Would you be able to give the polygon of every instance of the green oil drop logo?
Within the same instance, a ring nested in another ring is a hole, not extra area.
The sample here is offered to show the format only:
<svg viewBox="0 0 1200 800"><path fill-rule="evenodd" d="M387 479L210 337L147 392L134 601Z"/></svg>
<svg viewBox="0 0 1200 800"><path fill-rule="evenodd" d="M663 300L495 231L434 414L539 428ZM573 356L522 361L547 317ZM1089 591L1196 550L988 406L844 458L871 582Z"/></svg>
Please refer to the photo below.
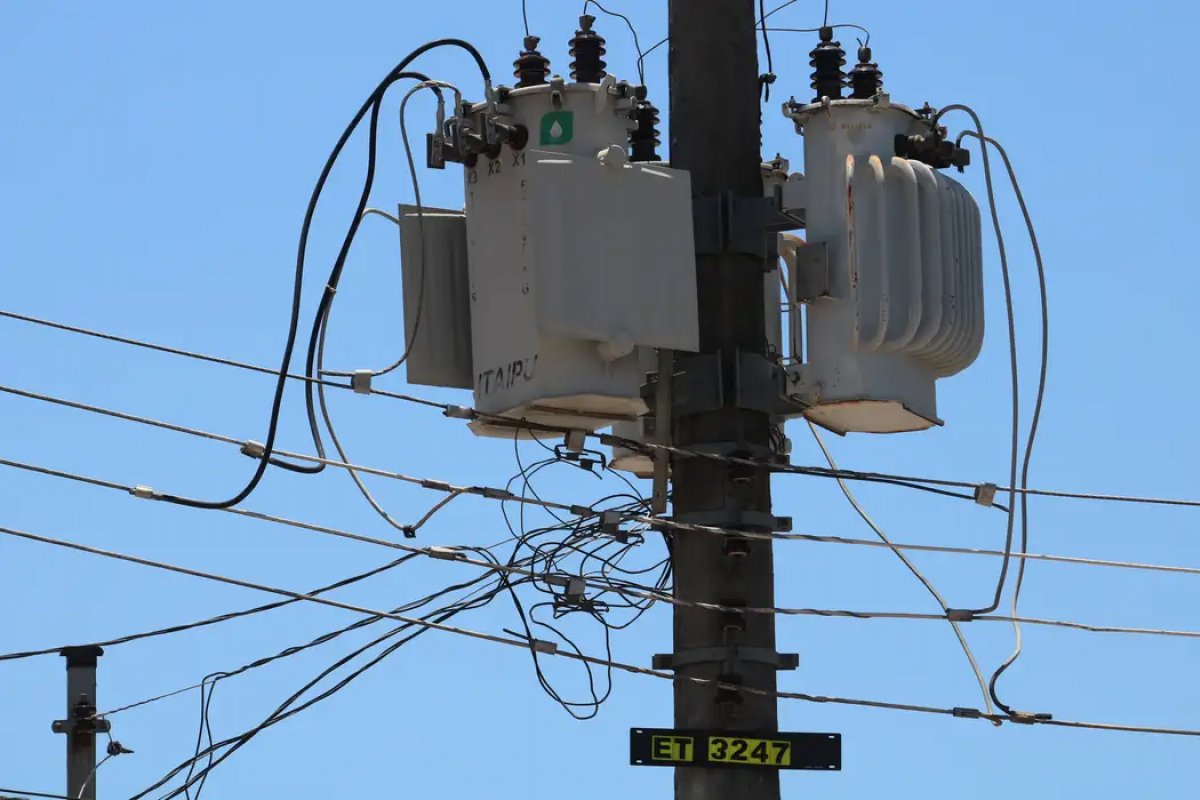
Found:
<svg viewBox="0 0 1200 800"><path fill-rule="evenodd" d="M574 117L571 111L555 111L545 114L541 119L539 140L541 145L563 145L569 143L573 138Z"/></svg>

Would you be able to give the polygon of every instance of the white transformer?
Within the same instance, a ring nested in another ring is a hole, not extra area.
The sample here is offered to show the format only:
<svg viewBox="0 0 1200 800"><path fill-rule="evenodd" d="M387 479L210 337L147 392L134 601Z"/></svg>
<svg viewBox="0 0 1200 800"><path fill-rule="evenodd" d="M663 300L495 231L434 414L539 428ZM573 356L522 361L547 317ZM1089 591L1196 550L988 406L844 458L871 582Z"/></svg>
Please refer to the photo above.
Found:
<svg viewBox="0 0 1200 800"><path fill-rule="evenodd" d="M508 143L467 162L465 170L465 291L445 274L463 273L462 254L447 241L462 235L463 224L431 210L426 214L426 269L442 274L425 282L425 319L408 366L410 381L472 388L477 410L518 420L590 430L637 418L648 410L640 394L647 372L638 359L638 348L699 349L690 176L656 162L630 163L626 149L635 99L632 88L607 75L601 82L571 83L556 78L544 84L499 91L495 103L477 105L464 115L467 127L486 117L513 130L520 126L529 141L519 149ZM406 319L413 320L421 240L413 209L405 208L402 232L406 282ZM513 437L515 429L483 420L472 424L478 434ZM470 367L459 354L452 368L446 357L469 335Z"/></svg>
<svg viewBox="0 0 1200 800"><path fill-rule="evenodd" d="M879 93L872 98L785 105L785 112L804 136L805 171L802 187L807 233L803 246L783 249L792 265L792 288L806 304L807 353L804 365L792 372L809 407L804 413L810 420L835 431L885 433L920 430L937 424L935 381L967 368L980 352L984 331L980 214L975 201L961 185L921 162L897 156L897 138L930 134L929 120Z"/></svg>

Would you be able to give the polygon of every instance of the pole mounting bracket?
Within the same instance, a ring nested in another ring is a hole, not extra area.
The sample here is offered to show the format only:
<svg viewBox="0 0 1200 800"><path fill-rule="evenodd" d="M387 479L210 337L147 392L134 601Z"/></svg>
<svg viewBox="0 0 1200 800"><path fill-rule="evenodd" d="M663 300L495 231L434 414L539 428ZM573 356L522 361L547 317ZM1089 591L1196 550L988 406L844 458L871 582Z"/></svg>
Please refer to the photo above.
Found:
<svg viewBox="0 0 1200 800"><path fill-rule="evenodd" d="M744 197L728 191L713 195L693 198L693 218L696 255L739 254L752 256L765 261L774 250L767 238L774 239L775 233L803 228L804 220L783 211L780 199L773 196Z"/></svg>
<svg viewBox="0 0 1200 800"><path fill-rule="evenodd" d="M655 670L676 670L694 665L716 663L725 664L728 672L737 672L736 665L740 662L764 664L781 671L788 671L797 669L799 665L799 655L779 653L770 648L729 645L712 647L694 648L671 654L657 654L653 656L652 665Z"/></svg>

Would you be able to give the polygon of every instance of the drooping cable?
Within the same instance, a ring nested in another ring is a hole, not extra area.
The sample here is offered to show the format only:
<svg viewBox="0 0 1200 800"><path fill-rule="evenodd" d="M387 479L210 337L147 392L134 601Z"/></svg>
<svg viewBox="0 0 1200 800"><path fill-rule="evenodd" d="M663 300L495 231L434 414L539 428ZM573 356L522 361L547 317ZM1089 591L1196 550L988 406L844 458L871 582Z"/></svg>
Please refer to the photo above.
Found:
<svg viewBox="0 0 1200 800"><path fill-rule="evenodd" d="M273 458L273 448L278 428L287 376L297 337L303 287L304 261L308 234L315 208L329 172L371 103L367 103L360 111L345 131L328 159L312 195L302 228L292 295L292 305L285 347L272 402L265 444L257 466L251 478L240 491L226 500L210 501L175 495L165 495L162 499L176 504L200 508L219 508L236 506L256 490ZM416 49L391 71L389 79L398 80L412 75L403 72L410 63L423 53L438 47L453 46L467 50L475 59L486 81L490 81L490 74L479 52L467 42L455 39L445 39L428 43ZM356 227L361 211L361 207L353 222Z"/></svg>
<svg viewBox="0 0 1200 800"><path fill-rule="evenodd" d="M508 646L524 648L528 646L525 642L447 625L441 622L405 617L323 598L312 598L300 593L160 562L9 528L0 528L0 533L141 565L274 594L297 598L369 616L379 616L413 624L426 629L439 630ZM774 692L698 677L686 677L688 681L758 696L923 713L966 719L1004 720L1008 717L989 717L977 710L966 708L943 708L921 705L814 695L795 692ZM671 673L554 649L553 654L567 659L585 661L631 673L654 677L665 680L680 680ZM1200 736L1200 730L1145 727L1055 720L1059 726L1081 727L1186 736ZM1048 721L1030 718L1027 722L1037 725Z"/></svg>
<svg viewBox="0 0 1200 800"><path fill-rule="evenodd" d="M1009 503L1004 550L1007 555L1013 550L1016 515L1016 496L1018 462L1020 442L1019 417L1019 373L1017 340L1013 293L1003 232L999 218L987 148L983 147L981 151L989 209L1001 264L1008 330L1011 383L1011 429L1009 487ZM971 615L991 614L1000 606L1011 561L1006 555L1002 562L993 599L986 607L970 610ZM974 110L962 104L954 104L940 109L930 122L933 127L948 112L961 111L970 115L981 138L985 136L981 120Z"/></svg>
<svg viewBox="0 0 1200 800"><path fill-rule="evenodd" d="M1033 413L1021 470L1021 525L1022 531L1021 554L1028 551L1028 475L1043 405L1048 369L1049 314L1046 276L1043 259L1035 227L1016 174L1006 150L1000 143L990 137L984 138L978 133L968 130L960 134L956 143L960 145L964 135L979 139L981 148L994 147L1001 156L1025 222L1035 260L1039 288L1041 323L1040 369ZM996 688L997 680L1020 657L1022 650L1022 639L1019 623L1014 623L1015 645L1013 653L994 673L990 682L991 695L997 706L1011 714L1012 709L998 699ZM1016 618L1025 571L1026 560L1020 559L1012 598L1011 615Z"/></svg>
<svg viewBox="0 0 1200 800"><path fill-rule="evenodd" d="M941 594L901 549L894 546L890 538L875 522L859 502L845 481L839 479L838 484L843 494L859 516L894 553L935 600L945 615L949 616L950 608ZM974 654L958 622L950 619L950 624L976 678L983 695L986 713L990 715L993 711L987 684ZM808 420L808 426L831 468L837 470L837 465L831 452L813 423Z"/></svg>

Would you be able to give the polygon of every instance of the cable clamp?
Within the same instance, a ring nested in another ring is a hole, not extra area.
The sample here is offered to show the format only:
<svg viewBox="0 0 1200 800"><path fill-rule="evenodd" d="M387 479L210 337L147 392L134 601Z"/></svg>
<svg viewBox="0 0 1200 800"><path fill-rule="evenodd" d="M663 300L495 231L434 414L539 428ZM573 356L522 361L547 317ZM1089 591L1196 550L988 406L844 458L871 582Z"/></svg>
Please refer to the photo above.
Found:
<svg viewBox="0 0 1200 800"><path fill-rule="evenodd" d="M465 560L464 554L460 551L454 548L437 546L433 546L424 549L425 554L432 558L441 560L458 561Z"/></svg>
<svg viewBox="0 0 1200 800"><path fill-rule="evenodd" d="M592 508L586 506L572 505L569 510L572 515L575 516L584 517L591 516L594 512Z"/></svg>
<svg viewBox="0 0 1200 800"><path fill-rule="evenodd" d="M372 393L372 384L373 372L369 370L357 370L351 374L351 387L355 393L364 394L368 394Z"/></svg>
<svg viewBox="0 0 1200 800"><path fill-rule="evenodd" d="M535 639L530 639L529 641L532 648L535 652L553 655L557 654L558 648L557 643L550 641Z"/></svg>
<svg viewBox="0 0 1200 800"><path fill-rule="evenodd" d="M433 480L422 480L419 485L423 488L432 490L436 490L446 492L454 491L448 482Z"/></svg>
<svg viewBox="0 0 1200 800"><path fill-rule="evenodd" d="M949 621L956 622L970 622L975 621L976 617L974 611L963 609L948 609L946 612L946 617Z"/></svg>
<svg viewBox="0 0 1200 800"><path fill-rule="evenodd" d="M266 453L265 445L256 441L248 440L241 445L240 451L243 455L260 460Z"/></svg>
<svg viewBox="0 0 1200 800"><path fill-rule="evenodd" d="M154 499L157 497L157 493L152 487L144 485L137 485L130 490L130 494L141 499Z"/></svg>
<svg viewBox="0 0 1200 800"><path fill-rule="evenodd" d="M620 526L625 520L625 516L622 512L614 510L601 511L600 522L600 532L612 537L617 541L623 544L629 542L629 533L622 530Z"/></svg>
<svg viewBox="0 0 1200 800"><path fill-rule="evenodd" d="M951 710L953 717L967 719L980 719L983 715L981 711L977 709L961 707L956 707Z"/></svg>
<svg viewBox="0 0 1200 800"><path fill-rule="evenodd" d="M572 579L570 576L564 575L547 575L543 578L548 585L562 587L569 587Z"/></svg>
<svg viewBox="0 0 1200 800"><path fill-rule="evenodd" d="M507 490L489 487L472 487L470 491L489 499L506 500L513 500L517 498L512 492Z"/></svg>
<svg viewBox="0 0 1200 800"><path fill-rule="evenodd" d="M998 488L996 484L990 483L984 483L976 486L974 492L974 499L977 504L989 507L993 505Z"/></svg>
<svg viewBox="0 0 1200 800"><path fill-rule="evenodd" d="M1048 713L1040 713L1013 711L1008 716L1008 720L1016 724L1033 725L1042 722L1046 722L1053 719L1053 715Z"/></svg>
<svg viewBox="0 0 1200 800"><path fill-rule="evenodd" d="M448 418L456 419L473 420L477 418L477 412L470 408L462 406L452 405L446 405L443 410L443 415Z"/></svg>

